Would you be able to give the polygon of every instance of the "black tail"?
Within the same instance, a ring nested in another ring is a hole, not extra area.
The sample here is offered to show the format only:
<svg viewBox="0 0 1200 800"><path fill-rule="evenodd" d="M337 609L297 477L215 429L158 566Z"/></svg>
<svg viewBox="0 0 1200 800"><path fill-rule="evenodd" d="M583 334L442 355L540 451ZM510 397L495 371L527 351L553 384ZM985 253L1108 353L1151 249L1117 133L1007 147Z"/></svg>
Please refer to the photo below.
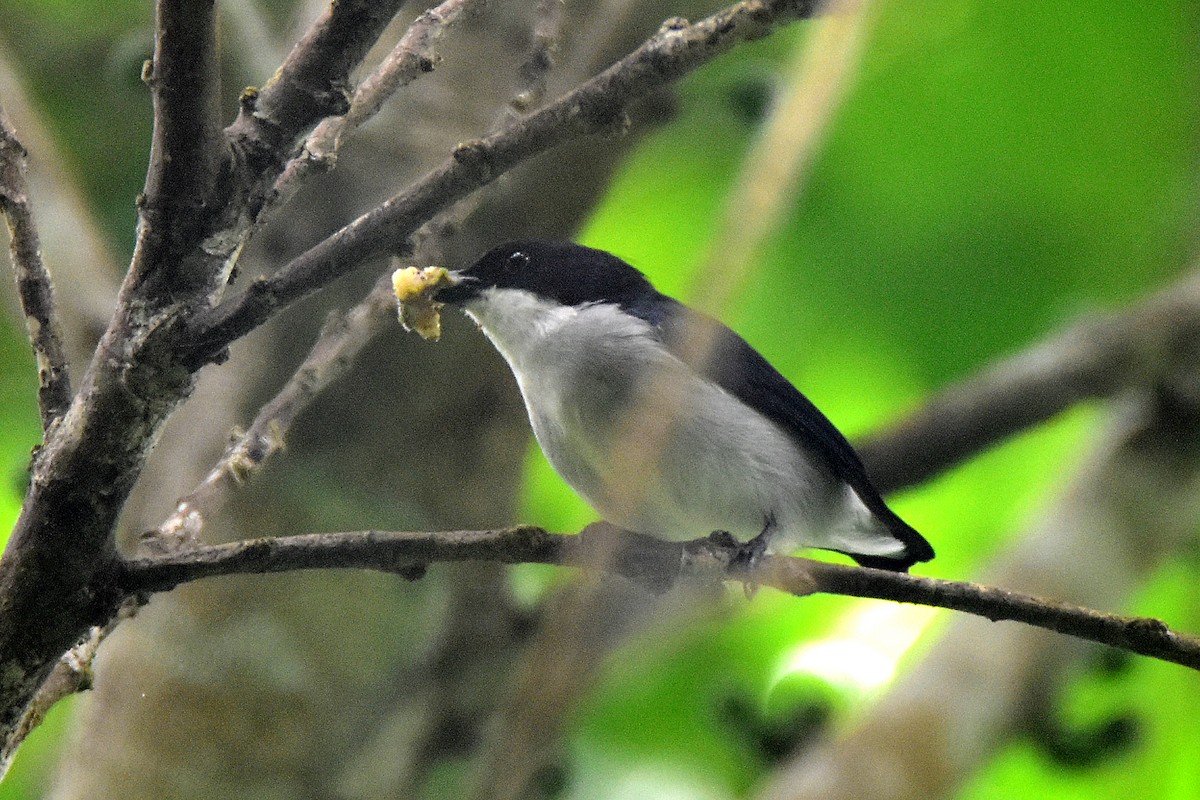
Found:
<svg viewBox="0 0 1200 800"><path fill-rule="evenodd" d="M904 553L897 557L889 557L846 553L861 566L899 572L906 572L916 563L929 561L935 556L934 550L927 540L917 531L905 522L880 500L877 504L870 504L875 515L887 528L889 532L905 546Z"/></svg>

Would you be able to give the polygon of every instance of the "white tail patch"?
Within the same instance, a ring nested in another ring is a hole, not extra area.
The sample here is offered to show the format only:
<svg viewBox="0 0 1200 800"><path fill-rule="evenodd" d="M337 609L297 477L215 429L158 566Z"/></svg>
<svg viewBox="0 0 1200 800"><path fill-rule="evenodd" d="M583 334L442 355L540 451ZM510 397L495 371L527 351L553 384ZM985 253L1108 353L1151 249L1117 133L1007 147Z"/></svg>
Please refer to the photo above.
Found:
<svg viewBox="0 0 1200 800"><path fill-rule="evenodd" d="M829 539L834 549L870 556L899 557L905 555L906 545L894 536L883 523L879 521L854 490L848 484L843 488L844 504L844 512L831 523L829 533Z"/></svg>

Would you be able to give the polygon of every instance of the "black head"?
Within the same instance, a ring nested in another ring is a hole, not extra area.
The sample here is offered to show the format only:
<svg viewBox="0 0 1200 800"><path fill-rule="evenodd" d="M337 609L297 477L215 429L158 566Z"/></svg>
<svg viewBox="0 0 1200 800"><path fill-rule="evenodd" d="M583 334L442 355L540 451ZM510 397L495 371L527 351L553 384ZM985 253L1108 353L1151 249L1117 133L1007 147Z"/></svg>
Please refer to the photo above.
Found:
<svg viewBox="0 0 1200 800"><path fill-rule="evenodd" d="M595 302L633 303L648 294L657 294L652 286L640 272L622 260L606 252L567 242L520 241L502 245L491 250L458 276L464 280L437 292L436 300L463 304L490 287L521 289L566 305L578 305Z"/></svg>

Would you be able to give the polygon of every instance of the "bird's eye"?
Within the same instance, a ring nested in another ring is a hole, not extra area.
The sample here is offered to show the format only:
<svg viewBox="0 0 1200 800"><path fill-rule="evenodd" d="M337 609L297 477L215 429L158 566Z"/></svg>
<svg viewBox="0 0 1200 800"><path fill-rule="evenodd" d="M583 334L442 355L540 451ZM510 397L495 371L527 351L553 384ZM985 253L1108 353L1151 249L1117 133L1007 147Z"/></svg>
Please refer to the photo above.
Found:
<svg viewBox="0 0 1200 800"><path fill-rule="evenodd" d="M530 259L528 255L521 251L517 251L508 256L505 266L506 271L512 272L523 268L529 263Z"/></svg>

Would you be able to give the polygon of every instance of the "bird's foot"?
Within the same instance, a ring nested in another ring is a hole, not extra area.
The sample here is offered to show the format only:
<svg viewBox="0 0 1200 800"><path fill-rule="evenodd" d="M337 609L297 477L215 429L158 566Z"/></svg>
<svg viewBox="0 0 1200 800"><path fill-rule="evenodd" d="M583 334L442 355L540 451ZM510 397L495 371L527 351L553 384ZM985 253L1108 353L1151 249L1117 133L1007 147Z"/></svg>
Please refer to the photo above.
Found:
<svg viewBox="0 0 1200 800"><path fill-rule="evenodd" d="M759 534L749 541L739 546L731 566L731 571L735 574L740 573L746 577L743 581L743 587L747 599L753 599L759 588L759 584L752 578L767 551L775 525L774 515L770 514L765 519L763 528Z"/></svg>
<svg viewBox="0 0 1200 800"><path fill-rule="evenodd" d="M716 531L702 539L698 539L685 543L683 554L685 567L697 572L707 572L716 569L722 572L726 571L735 558L738 550L742 545L727 531Z"/></svg>
<svg viewBox="0 0 1200 800"><path fill-rule="evenodd" d="M768 529L764 531L749 541L744 543L738 542L731 565L736 571L749 573L756 569L762 557L766 553L770 539Z"/></svg>
<svg viewBox="0 0 1200 800"><path fill-rule="evenodd" d="M748 598L752 598L757 592L759 584L746 577L753 573L767 549L769 538L766 531L747 542L742 542L727 531L718 530L713 532L705 539L701 540L703 549L712 557L716 557L725 564L724 573L730 577L743 579L745 592Z"/></svg>

